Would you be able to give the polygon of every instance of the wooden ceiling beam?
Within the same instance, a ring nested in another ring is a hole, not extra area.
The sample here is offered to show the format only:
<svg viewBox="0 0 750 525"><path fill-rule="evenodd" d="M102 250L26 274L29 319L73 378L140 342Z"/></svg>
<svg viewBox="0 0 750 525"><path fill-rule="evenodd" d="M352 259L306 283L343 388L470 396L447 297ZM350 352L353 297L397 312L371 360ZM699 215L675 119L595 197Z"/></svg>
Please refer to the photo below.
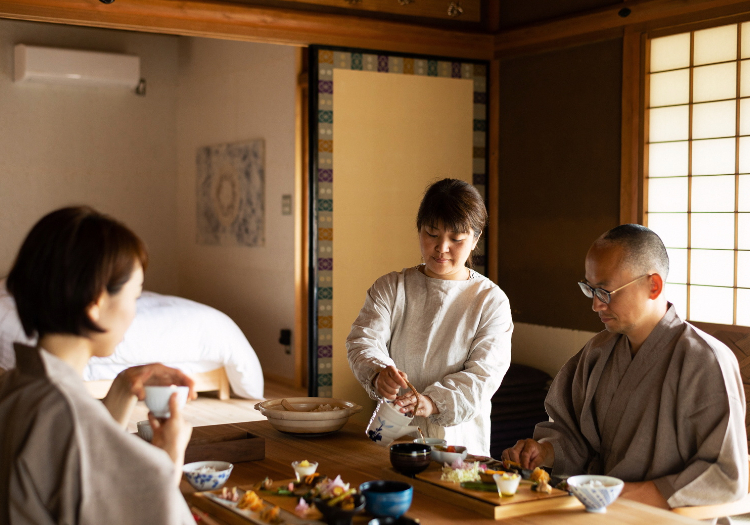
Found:
<svg viewBox="0 0 750 525"><path fill-rule="evenodd" d="M304 46L314 44L334 46L367 48L386 51L480 59L491 59L493 36L425 27L412 24L370 19L355 16L335 15L207 0L117 0L112 4L107 5L95 0L0 0L0 18L5 18L115 29Z"/></svg>
<svg viewBox="0 0 750 525"><path fill-rule="evenodd" d="M626 26L647 25L657 21L688 16L702 16L709 17L750 12L750 1L746 0L627 0L609 7L590 11L582 14L558 19L545 23L541 23L501 32L495 36L494 47L494 57L499 58L566 42L576 43L583 40L589 40L622 33Z"/></svg>

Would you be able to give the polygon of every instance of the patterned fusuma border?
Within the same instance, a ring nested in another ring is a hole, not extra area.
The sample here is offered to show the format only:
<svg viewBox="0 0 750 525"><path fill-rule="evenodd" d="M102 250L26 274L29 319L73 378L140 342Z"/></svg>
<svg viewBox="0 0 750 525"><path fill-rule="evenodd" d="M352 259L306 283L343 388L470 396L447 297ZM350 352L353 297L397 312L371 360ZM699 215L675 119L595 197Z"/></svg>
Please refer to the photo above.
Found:
<svg viewBox="0 0 750 525"><path fill-rule="evenodd" d="M487 71L486 65L479 64L372 54L357 52L344 52L319 49L317 58L318 78L317 92L318 102L317 132L318 144L317 181L318 191L315 197L315 208L317 215L317 265L318 279L314 284L317 288L317 388L319 397L332 397L333 301L333 163L333 98L334 90L333 75L334 69L360 70L387 73L465 79L472 79L474 83L473 158L473 184L486 199L486 193ZM483 235L474 256L474 269L484 275L486 268L485 243Z"/></svg>

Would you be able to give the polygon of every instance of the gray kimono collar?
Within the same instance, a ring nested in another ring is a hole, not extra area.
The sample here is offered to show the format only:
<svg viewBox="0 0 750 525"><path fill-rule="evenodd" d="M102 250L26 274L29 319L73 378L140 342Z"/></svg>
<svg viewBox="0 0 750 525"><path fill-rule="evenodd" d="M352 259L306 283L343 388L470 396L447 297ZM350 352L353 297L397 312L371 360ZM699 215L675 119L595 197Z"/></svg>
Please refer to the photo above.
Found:
<svg viewBox="0 0 750 525"><path fill-rule="evenodd" d="M68 388L82 392L87 393L81 376L67 363L52 354L41 348L36 348L20 343L14 343L14 348L16 356L16 367L20 373L37 378L41 378L46 377L51 383L56 384L64 385Z"/></svg>

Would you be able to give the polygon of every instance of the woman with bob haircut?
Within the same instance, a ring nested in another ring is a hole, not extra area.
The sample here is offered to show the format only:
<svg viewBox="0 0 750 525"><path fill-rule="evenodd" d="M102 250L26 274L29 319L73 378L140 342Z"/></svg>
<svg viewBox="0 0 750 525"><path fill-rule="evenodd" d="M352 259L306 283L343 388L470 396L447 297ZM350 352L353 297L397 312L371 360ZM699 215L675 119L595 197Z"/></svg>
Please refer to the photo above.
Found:
<svg viewBox="0 0 750 525"><path fill-rule="evenodd" d="M25 333L38 338L37 348L15 344L17 366L0 377L0 523L21 524L122 524L126 523L195 524L178 487L186 447L192 428L184 421L174 393L170 401L171 418L159 421L149 414L154 433L153 446L124 430L136 400L145 397L144 383L189 385L191 398L195 397L192 380L177 370L157 364L129 368L117 376L103 402L93 399L84 387L82 373L90 357L110 356L133 320L148 258L144 243L124 225L88 207L67 207L48 214L33 227L22 245L5 285L14 298Z"/></svg>
<svg viewBox="0 0 750 525"><path fill-rule="evenodd" d="M404 413L412 413L415 417L411 424L420 427L426 437L444 438L449 445L463 445L472 454L489 456L491 398L499 386L510 364L510 350L513 327L508 299L497 285L471 269L471 257L487 221L486 207L478 191L468 183L453 179L443 179L428 187L415 218L423 264L380 277L367 292L364 305L353 325L346 343L350 368L371 398L392 401ZM416 396L408 389L407 378L420 394Z"/></svg>

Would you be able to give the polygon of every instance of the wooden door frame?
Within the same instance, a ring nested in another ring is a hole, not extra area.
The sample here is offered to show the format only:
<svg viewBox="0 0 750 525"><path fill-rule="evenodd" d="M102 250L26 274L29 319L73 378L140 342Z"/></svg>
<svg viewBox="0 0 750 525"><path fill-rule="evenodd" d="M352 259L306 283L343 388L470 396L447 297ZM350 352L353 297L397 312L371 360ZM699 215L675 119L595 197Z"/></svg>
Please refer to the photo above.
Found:
<svg viewBox="0 0 750 525"><path fill-rule="evenodd" d="M111 4L104 4L97 0L0 0L0 18L4 18L144 32L302 46L314 44L369 48L423 54L434 54L473 59L490 59L492 52L492 35L427 27L414 24L366 18L361 16L319 13L238 3L206 0L118 0Z"/></svg>

